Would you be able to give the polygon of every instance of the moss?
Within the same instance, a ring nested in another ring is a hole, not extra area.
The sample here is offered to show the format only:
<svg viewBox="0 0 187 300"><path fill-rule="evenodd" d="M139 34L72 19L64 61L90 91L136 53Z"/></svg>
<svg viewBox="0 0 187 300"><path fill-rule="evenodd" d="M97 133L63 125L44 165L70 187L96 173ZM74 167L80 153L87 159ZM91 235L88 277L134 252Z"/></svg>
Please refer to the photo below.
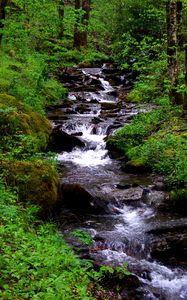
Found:
<svg viewBox="0 0 187 300"><path fill-rule="evenodd" d="M12 137L12 138L16 135L20 134L24 134L33 136L40 135L40 139L38 139L38 149L44 149L47 145L49 137L52 131L52 127L49 121L45 116L41 115L33 110L30 106L17 100L16 98L6 94L0 94L0 114L1 116L0 121L0 125L1 137L2 139L7 136ZM5 138L2 142L4 145Z"/></svg>
<svg viewBox="0 0 187 300"><path fill-rule="evenodd" d="M149 169L145 164L145 162L140 158L136 158L138 159L131 160L126 163L125 162L124 170L128 172L144 173L145 172L149 171Z"/></svg>
<svg viewBox="0 0 187 300"><path fill-rule="evenodd" d="M23 202L28 201L32 203L37 204L42 212L47 212L51 210L57 203L59 199L60 195L60 186L59 177L57 172L54 166L49 162L40 160L32 161L23 161L13 160L9 161L3 160L0 163L0 170L4 177L8 186L12 186L16 188L18 195L19 201Z"/></svg>

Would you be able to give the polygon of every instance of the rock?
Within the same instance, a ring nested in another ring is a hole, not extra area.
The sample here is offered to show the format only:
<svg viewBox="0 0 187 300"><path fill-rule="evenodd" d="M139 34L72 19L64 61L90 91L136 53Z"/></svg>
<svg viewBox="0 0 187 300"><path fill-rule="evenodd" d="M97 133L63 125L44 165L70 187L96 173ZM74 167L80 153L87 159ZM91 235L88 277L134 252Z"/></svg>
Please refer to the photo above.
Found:
<svg viewBox="0 0 187 300"><path fill-rule="evenodd" d="M101 118L95 117L92 119L92 123L94 124L98 124L102 122L103 120Z"/></svg>
<svg viewBox="0 0 187 300"><path fill-rule="evenodd" d="M44 160L26 161L10 160L12 161L0 161L0 170L1 174L4 174L7 185L12 186L16 188L18 196L18 200L22 202L26 202L27 201L37 205L39 208L39 213L43 215L44 214L53 210L60 202L61 197L60 192L60 182L57 170L55 168L51 163Z"/></svg>
<svg viewBox="0 0 187 300"><path fill-rule="evenodd" d="M160 177L156 177L153 182L154 186L153 188L158 191L162 191L166 190L165 178L162 176L158 176Z"/></svg>
<svg viewBox="0 0 187 300"><path fill-rule="evenodd" d="M128 173L138 173L143 174L148 172L149 170L144 164L141 160L137 159L138 160L134 160L128 161L129 162L123 164L122 166L122 170Z"/></svg>
<svg viewBox="0 0 187 300"><path fill-rule="evenodd" d="M104 102L102 102L101 105L102 110L107 110L116 109L117 107L116 103Z"/></svg>
<svg viewBox="0 0 187 300"><path fill-rule="evenodd" d="M117 124L112 124L108 126L106 133L106 135L111 135L112 131L119 128L121 125Z"/></svg>
<svg viewBox="0 0 187 300"><path fill-rule="evenodd" d="M140 187L131 187L131 188L124 190L122 196L123 194L122 198L123 196L123 202L129 202L140 201L142 197L142 195L143 189Z"/></svg>
<svg viewBox="0 0 187 300"><path fill-rule="evenodd" d="M81 104L77 106L75 110L77 112L81 114L85 113L90 111L90 108L85 104Z"/></svg>
<svg viewBox="0 0 187 300"><path fill-rule="evenodd" d="M26 142L20 147L24 148L24 153L33 151L35 152L43 150L47 147L49 137L52 131L52 127L50 121L45 117L38 113L39 112L34 111L32 107L20 101L14 97L7 94L0 94L0 101L1 113L0 120L1 142L1 150L4 146L6 150L9 149L10 145L8 145L10 137L13 141L15 135L15 140L19 141L18 135L24 135L30 137L30 143ZM18 142L17 143L17 147L19 148ZM6 112L8 108L8 113Z"/></svg>
<svg viewBox="0 0 187 300"><path fill-rule="evenodd" d="M172 232L168 230L167 233L162 234L156 239L151 242L151 249L150 253L152 258L160 261L166 264L171 265L176 267L177 266L187 267L187 235L186 228L176 229L176 231ZM174 230L173 228L172 231Z"/></svg>
<svg viewBox="0 0 187 300"><path fill-rule="evenodd" d="M100 102L96 99L92 99L91 98L90 103L97 104Z"/></svg>
<svg viewBox="0 0 187 300"><path fill-rule="evenodd" d="M169 197L170 202L169 200L168 202L170 209L183 215L187 216L187 189L186 187L171 191Z"/></svg>
<svg viewBox="0 0 187 300"><path fill-rule="evenodd" d="M70 135L65 132L61 130L61 126L60 125L55 128L54 128L50 139L49 148L50 150L59 152L64 151L70 151L75 147L81 147L81 148L85 147L85 145L83 141L82 141L78 138L72 135Z"/></svg>
<svg viewBox="0 0 187 300"><path fill-rule="evenodd" d="M83 134L83 132L76 132L71 134L73 136L82 136Z"/></svg>
<svg viewBox="0 0 187 300"><path fill-rule="evenodd" d="M61 189L63 201L63 203L67 208L76 213L84 214L87 213L99 213L103 212L103 209L97 205L96 201L92 195L84 188L78 184L62 184Z"/></svg>
<svg viewBox="0 0 187 300"><path fill-rule="evenodd" d="M166 193L165 193L161 191L155 191L148 188L144 188L142 194L142 199L141 197L142 202L146 204L147 205L152 206L156 208L157 208L163 204L166 198Z"/></svg>
<svg viewBox="0 0 187 300"><path fill-rule="evenodd" d="M91 133L94 135L96 135L97 134L97 130L96 126L94 126Z"/></svg>

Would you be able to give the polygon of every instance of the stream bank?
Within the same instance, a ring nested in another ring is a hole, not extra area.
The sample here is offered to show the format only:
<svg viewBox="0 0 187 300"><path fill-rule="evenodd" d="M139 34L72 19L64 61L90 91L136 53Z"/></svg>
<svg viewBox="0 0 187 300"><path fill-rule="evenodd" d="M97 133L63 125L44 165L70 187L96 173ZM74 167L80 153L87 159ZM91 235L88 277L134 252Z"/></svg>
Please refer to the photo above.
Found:
<svg viewBox="0 0 187 300"><path fill-rule="evenodd" d="M187 255L186 251L187 237L186 233L187 219L178 215L165 210L165 204L168 200L167 194L164 190L164 179L160 177L154 177L149 174L141 174L125 173L121 167L121 159L112 159L106 148L106 137L113 134L115 130L130 122L134 116L141 112L146 112L153 109L152 105L137 105L121 102L118 97L120 90L131 90L133 79L130 74L123 74L105 65L101 68L67 69L62 76L62 82L69 89L68 102L56 107L51 107L48 114L54 126L54 134L51 143L51 149L59 152L58 156L59 164L63 171L61 182L64 207L60 219L63 225L61 229L66 238L79 252L82 257L91 259L99 265L109 265L122 266L125 261L129 263L128 269L136 275L139 282L138 286L132 286L126 295L122 292L119 299L130 299L132 290L134 299L187 299L186 285L187 281L186 262ZM93 245L85 249L80 249L80 244L76 247L70 233L77 228L89 233L93 239Z"/></svg>

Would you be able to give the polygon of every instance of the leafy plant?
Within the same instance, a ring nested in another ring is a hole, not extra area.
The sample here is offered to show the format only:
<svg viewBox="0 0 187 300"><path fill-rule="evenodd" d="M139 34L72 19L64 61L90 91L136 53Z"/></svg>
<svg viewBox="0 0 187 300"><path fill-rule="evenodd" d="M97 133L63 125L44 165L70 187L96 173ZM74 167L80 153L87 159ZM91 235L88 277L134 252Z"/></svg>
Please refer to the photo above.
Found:
<svg viewBox="0 0 187 300"><path fill-rule="evenodd" d="M75 229L72 233L73 236L77 238L84 244L87 246L91 246L93 241L91 235L86 232L83 231L79 229Z"/></svg>

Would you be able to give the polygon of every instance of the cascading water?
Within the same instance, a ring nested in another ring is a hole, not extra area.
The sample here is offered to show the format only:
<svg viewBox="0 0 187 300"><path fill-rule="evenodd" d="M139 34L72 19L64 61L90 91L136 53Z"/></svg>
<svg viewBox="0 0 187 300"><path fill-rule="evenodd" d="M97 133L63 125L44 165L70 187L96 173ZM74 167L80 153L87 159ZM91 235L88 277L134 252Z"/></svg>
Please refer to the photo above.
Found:
<svg viewBox="0 0 187 300"><path fill-rule="evenodd" d="M104 198L115 200L115 202L107 202L110 213L105 215L87 215L77 224L72 225L72 229L78 227L91 233L94 240L94 246L97 250L92 253L92 258L103 263L113 263L121 265L125 262L129 262L129 269L138 276L143 287L141 299L154 299L173 300L182 299L187 300L187 272L181 268L174 267L172 268L167 267L151 259L150 252L152 237L148 232L153 228L159 226L162 219L157 217L157 213L155 209L141 202L141 196L144 187L150 184L149 179L136 175L128 175L121 171L119 161L111 160L105 147L105 139L109 126L113 132L117 127L127 122L129 115L132 116L143 110L143 106L138 109L132 108L129 110L125 107L118 111L117 115L111 110L107 113L103 113L101 103L113 103L117 105L118 98L110 94L115 90L106 79L102 73L102 69L98 68L89 69L78 70L84 75L83 86L78 85L75 90L69 93L69 99L72 104L73 109L76 110L77 101L87 105L85 110L81 113L72 114L69 118L61 123L62 130L70 134L77 135L85 144L85 148L75 148L70 152L63 152L58 155L58 159L66 168L66 174L62 181L69 184L73 183L77 183L83 186L99 198ZM98 84L100 81L101 87L98 91L88 91L87 85L92 84L93 82ZM170 221L174 224L180 221L170 214ZM120 189L115 186L128 185L127 189ZM163 225L167 220L163 218ZM133 187L132 182L136 182ZM133 196L134 201L130 201ZM116 128L113 124L117 124Z"/></svg>

